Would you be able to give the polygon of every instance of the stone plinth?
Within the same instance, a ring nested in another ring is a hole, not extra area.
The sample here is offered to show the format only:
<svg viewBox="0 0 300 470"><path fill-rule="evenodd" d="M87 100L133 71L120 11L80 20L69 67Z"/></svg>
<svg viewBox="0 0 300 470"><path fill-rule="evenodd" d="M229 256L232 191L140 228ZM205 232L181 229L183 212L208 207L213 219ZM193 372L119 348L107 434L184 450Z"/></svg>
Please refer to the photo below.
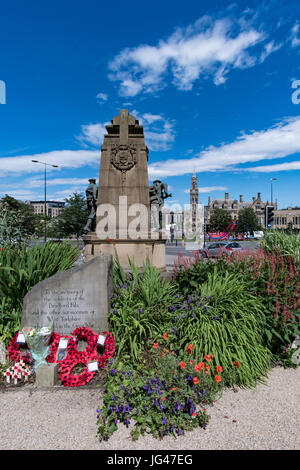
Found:
<svg viewBox="0 0 300 470"><path fill-rule="evenodd" d="M132 241L130 240L119 240L107 241L99 240L93 232L84 237L85 245L85 258L87 262L94 257L102 254L107 253L113 256L117 253L121 266L125 269L130 269L129 258L133 260L136 267L142 268L148 258L150 264L160 270L166 270L165 257L165 240L158 240L144 239Z"/></svg>
<svg viewBox="0 0 300 470"><path fill-rule="evenodd" d="M38 387L52 387L58 383L59 375L59 363L49 363L45 364L41 364L36 370L36 378L35 385Z"/></svg>
<svg viewBox="0 0 300 470"><path fill-rule="evenodd" d="M39 328L53 324L54 331L60 334L71 334L76 327L88 327L97 332L108 331L107 313L110 307L110 297L113 291L112 256L108 254L102 254L85 264L74 267L66 271L57 274L37 284L26 294L23 304L21 327L34 327Z"/></svg>

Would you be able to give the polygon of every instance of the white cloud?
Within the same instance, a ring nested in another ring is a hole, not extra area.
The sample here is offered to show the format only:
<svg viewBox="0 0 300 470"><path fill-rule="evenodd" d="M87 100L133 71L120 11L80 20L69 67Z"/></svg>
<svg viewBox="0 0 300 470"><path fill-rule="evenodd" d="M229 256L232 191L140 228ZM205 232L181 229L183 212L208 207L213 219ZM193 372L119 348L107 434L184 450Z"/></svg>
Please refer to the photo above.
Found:
<svg viewBox="0 0 300 470"><path fill-rule="evenodd" d="M300 44L300 37L298 37L298 35L300 32L300 26L298 22L296 22L291 31L291 43L292 47L298 47Z"/></svg>
<svg viewBox="0 0 300 470"><path fill-rule="evenodd" d="M108 95L104 93L99 92L96 96L97 99L99 103L107 101L108 97Z"/></svg>
<svg viewBox="0 0 300 470"><path fill-rule="evenodd" d="M296 161L292 162L289 162L271 165L257 166L258 167L247 168L247 171L254 172L260 172L267 173L271 172L273 173L281 171L287 171L300 170L300 161Z"/></svg>
<svg viewBox="0 0 300 470"><path fill-rule="evenodd" d="M93 124L81 125L81 134L75 137L85 146L86 146L90 145L100 147L101 143L102 145L104 135L107 133L105 126L105 125L109 123L97 123Z"/></svg>
<svg viewBox="0 0 300 470"><path fill-rule="evenodd" d="M239 169L238 165L262 160L282 158L300 152L300 116L292 118L288 118L274 126L266 130L260 131L253 131L247 134L243 134L231 143L223 144L218 147L212 146L200 152L196 157L189 159L175 159L158 162L153 163L149 165L149 174L151 178L173 176L196 172L207 172L211 171Z"/></svg>
<svg viewBox="0 0 300 470"><path fill-rule="evenodd" d="M60 166L57 168L47 167L47 172L50 173L56 172L60 170L60 168L71 168L75 169L86 165L91 166L99 165L100 157L100 150L57 150L44 153L11 157L0 157L0 170L1 178L11 174L38 173L43 173L44 166L36 163L32 163L32 159Z"/></svg>
<svg viewBox="0 0 300 470"><path fill-rule="evenodd" d="M47 182L47 186L52 186L63 185L65 186L70 185L87 186L88 184L88 178L80 179L82 178L59 178L49 179L48 177ZM44 183L44 179L31 179L33 180L28 180L24 182L27 187L34 188L42 187Z"/></svg>
<svg viewBox="0 0 300 470"><path fill-rule="evenodd" d="M196 80L211 76L215 84L219 85L225 82L231 69L236 68L241 69L251 67L263 61L270 54L280 47L272 41L263 46L267 36L260 28L256 29L244 20L238 20L232 21L227 18L215 20L210 17L206 16L199 19L196 23L185 28L179 28L165 40L160 40L156 46L144 44L133 48L127 48L121 51L109 64L110 73L109 79L120 82L120 96L135 96L142 91L147 93L156 91L167 85L166 75L171 72L173 84L180 90L191 90ZM260 51L253 50L256 45L260 45Z"/></svg>
<svg viewBox="0 0 300 470"><path fill-rule="evenodd" d="M174 122L169 120L163 116L149 113L140 114L137 110L133 110L131 114L132 114L138 119L140 124L143 125L145 138L146 143L150 150L155 151L166 151L170 149L175 139Z"/></svg>

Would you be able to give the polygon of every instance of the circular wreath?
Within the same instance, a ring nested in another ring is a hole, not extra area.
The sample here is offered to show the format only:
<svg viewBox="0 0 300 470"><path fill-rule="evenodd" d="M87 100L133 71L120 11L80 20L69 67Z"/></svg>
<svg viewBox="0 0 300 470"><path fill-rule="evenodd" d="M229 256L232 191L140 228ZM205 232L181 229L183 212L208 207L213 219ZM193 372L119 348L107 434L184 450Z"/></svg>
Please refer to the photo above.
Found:
<svg viewBox="0 0 300 470"><path fill-rule="evenodd" d="M73 358L76 352L76 343L74 338L68 335L61 335L57 333L53 332L50 339L51 347L50 345L49 353L46 359L48 363L58 363L62 361L57 360L56 357L60 339L64 338L68 339L68 343L67 348L68 357L72 357Z"/></svg>
<svg viewBox="0 0 300 470"><path fill-rule="evenodd" d="M112 334L106 331L103 331L101 335L106 336L106 338L104 344L104 353L100 355L98 355L98 366L101 367L105 367L107 364L107 360L112 357L113 357L115 350L115 342ZM98 343L98 339L100 335L98 335L97 336L97 345Z"/></svg>
<svg viewBox="0 0 300 470"><path fill-rule="evenodd" d="M14 361L14 362L23 360L26 363L30 363L31 359L31 355L29 351L21 352L20 349L20 344L16 343L19 333L16 333L16 334L12 340L8 348L8 353L10 360Z"/></svg>
<svg viewBox="0 0 300 470"><path fill-rule="evenodd" d="M87 360L93 359L91 356L85 358L86 353L83 352L83 354L81 357L77 357L73 359L66 359L60 363L59 374L61 380L63 385L67 387L74 387L86 385L95 375L96 371L90 372L88 370ZM80 374L75 375L71 373L73 368L82 362L86 366L85 371ZM95 360L97 360L97 356L93 356Z"/></svg>
<svg viewBox="0 0 300 470"><path fill-rule="evenodd" d="M84 359L92 355L95 355L97 350L97 343L98 337L94 332L94 331L87 327L78 327L73 331L72 335L76 337L75 340L75 354L79 360L80 358ZM88 344L88 345L84 351L78 351L77 347L79 340L85 340Z"/></svg>

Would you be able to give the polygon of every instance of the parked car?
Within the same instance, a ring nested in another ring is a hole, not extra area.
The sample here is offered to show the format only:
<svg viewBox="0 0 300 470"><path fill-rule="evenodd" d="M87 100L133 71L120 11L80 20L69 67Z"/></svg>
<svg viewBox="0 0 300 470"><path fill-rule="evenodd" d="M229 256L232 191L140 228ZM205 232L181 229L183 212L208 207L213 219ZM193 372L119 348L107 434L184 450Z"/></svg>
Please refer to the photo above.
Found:
<svg viewBox="0 0 300 470"><path fill-rule="evenodd" d="M233 253L231 252L241 251L242 247L239 243L235 242L217 242L211 244L201 251L201 254L205 257L217 257L223 254L226 255Z"/></svg>

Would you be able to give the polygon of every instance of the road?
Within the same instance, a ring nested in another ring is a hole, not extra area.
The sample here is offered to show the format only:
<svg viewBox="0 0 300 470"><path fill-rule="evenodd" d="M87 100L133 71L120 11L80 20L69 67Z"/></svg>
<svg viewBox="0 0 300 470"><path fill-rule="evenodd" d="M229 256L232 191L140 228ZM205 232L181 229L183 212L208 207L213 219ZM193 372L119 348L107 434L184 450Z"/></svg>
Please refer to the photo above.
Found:
<svg viewBox="0 0 300 470"><path fill-rule="evenodd" d="M176 246L175 242L172 244L166 244L166 260L167 270L171 270L174 264L177 259L179 254L183 255L185 257L193 257L193 253L195 252L195 249L189 249L189 245L183 246L178 242L178 245ZM254 240L256 241L239 241L238 243L242 246L244 250L256 251L261 242ZM209 245L216 242L206 242L206 246L210 246Z"/></svg>

